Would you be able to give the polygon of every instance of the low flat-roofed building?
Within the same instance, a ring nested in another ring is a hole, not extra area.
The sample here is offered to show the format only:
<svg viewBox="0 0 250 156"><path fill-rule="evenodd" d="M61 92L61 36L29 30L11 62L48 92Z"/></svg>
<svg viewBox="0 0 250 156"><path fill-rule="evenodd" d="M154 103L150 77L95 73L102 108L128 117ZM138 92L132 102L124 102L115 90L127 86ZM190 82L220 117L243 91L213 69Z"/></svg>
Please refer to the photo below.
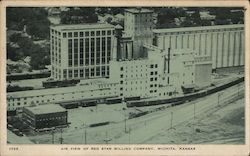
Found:
<svg viewBox="0 0 250 156"><path fill-rule="evenodd" d="M67 125L68 121L67 116L67 110L60 106L61 105L51 104L47 104L45 105L41 105L30 107L24 107L23 110L23 121L30 126L30 128L34 129L53 128L51 127L63 126Z"/></svg>

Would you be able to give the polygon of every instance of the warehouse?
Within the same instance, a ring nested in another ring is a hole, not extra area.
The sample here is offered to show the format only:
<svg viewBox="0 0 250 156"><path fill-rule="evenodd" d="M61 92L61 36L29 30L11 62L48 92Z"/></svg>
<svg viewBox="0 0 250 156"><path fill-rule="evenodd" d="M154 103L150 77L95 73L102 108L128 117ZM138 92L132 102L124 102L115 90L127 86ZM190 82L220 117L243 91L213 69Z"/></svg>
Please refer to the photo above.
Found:
<svg viewBox="0 0 250 156"><path fill-rule="evenodd" d="M89 98L93 99L97 99L104 98L112 96L117 96L118 92L116 90L116 84L112 82L108 79L102 78L98 78L100 79L93 79L81 80L80 84L76 86L74 86L68 87L64 89L60 88L50 88L39 90L31 90L14 92L8 93L7 99L8 103L8 111L11 111L18 110L22 111L22 108L36 104L36 105L40 104L51 103L57 103L75 100L75 101L80 100L89 99Z"/></svg>
<svg viewBox="0 0 250 156"><path fill-rule="evenodd" d="M67 116L68 115L67 110L58 105L54 104L47 104L45 105L41 105L30 107L24 107L23 110L23 121L33 129L35 130L37 129L50 128L59 126L63 126L67 125L68 121Z"/></svg>

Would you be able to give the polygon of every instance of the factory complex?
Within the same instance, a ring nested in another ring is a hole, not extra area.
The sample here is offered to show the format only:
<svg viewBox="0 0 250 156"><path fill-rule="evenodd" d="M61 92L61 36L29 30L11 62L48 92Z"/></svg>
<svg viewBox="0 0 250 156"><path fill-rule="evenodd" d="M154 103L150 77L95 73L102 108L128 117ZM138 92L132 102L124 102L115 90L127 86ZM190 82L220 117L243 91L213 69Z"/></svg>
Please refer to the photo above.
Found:
<svg viewBox="0 0 250 156"><path fill-rule="evenodd" d="M51 72L51 78L58 81L71 80L80 80L79 83L73 86L48 88L33 90L11 92L7 93L8 111L23 111L25 115L25 119L34 129L45 128L40 125L52 126L59 125L63 125L67 123L67 112L62 108L50 108L48 104L54 103L63 106L64 102L72 103L77 102L86 104L91 102L97 104L105 103L111 99L117 100L120 102L130 99L166 99L181 96L189 92L211 86L211 75L213 69L224 67L235 67L244 65L244 25L207 26L196 28L197 27L166 29L153 29L152 11L147 9L127 9L125 12L124 27L124 31L118 26L97 23L93 24L67 25L51 26L51 63L52 67ZM38 113L35 109L37 107L46 107L47 110L55 110L55 115L46 115ZM48 118L42 119L44 115Z"/></svg>

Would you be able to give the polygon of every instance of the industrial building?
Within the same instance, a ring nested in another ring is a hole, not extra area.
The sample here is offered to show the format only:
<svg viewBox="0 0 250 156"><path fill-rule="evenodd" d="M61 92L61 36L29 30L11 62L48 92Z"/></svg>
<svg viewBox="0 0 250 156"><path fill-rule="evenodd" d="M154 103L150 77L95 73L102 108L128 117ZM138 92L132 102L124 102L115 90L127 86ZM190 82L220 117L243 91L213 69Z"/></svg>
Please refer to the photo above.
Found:
<svg viewBox="0 0 250 156"><path fill-rule="evenodd" d="M153 12L152 10L137 8L139 9L126 9L125 11L124 32L124 36L130 36L133 42L133 47L132 58L136 59L145 56L143 52L143 44L152 44L153 40L153 31L152 33L153 25Z"/></svg>
<svg viewBox="0 0 250 156"><path fill-rule="evenodd" d="M166 48L177 49L192 49L199 53L196 55L207 55L212 57L212 67L213 69L225 67L242 66L245 64L245 45L244 28L244 24L236 24L232 25L221 25L213 26L191 27L181 28L159 29L153 29L154 35L154 45L164 49Z"/></svg>
<svg viewBox="0 0 250 156"><path fill-rule="evenodd" d="M75 100L73 101L88 99L102 99L106 97L111 97L119 95L115 88L116 84L116 83L111 81L108 79L103 78L101 79L92 79L82 80L80 84L76 86L67 87L63 88L50 88L39 90L32 90L24 91L12 92L8 93L7 97L8 107L8 111L16 111L14 110L22 111L22 107L27 107L32 105L36 105L50 103L58 103L66 101L70 101Z"/></svg>
<svg viewBox="0 0 250 156"><path fill-rule="evenodd" d="M48 104L44 105L41 105L29 107L24 107L22 116L23 120L26 124L30 126L30 128L35 130L38 129L49 128L61 126L64 126L68 124L67 110L58 105L54 104Z"/></svg>
<svg viewBox="0 0 250 156"><path fill-rule="evenodd" d="M109 74L109 62L111 58L114 45L114 26L109 24L101 24L89 24L67 25L60 25L52 26L50 31L51 35L51 50L50 48L51 56L51 62L52 68L51 77L56 80L75 79L95 78L102 77L107 77Z"/></svg>
<svg viewBox="0 0 250 156"><path fill-rule="evenodd" d="M193 50L164 50L152 45L144 45L144 47L147 51L147 57L135 60L118 60L120 61L112 60L110 62L110 74L109 78L87 79L82 81L76 86L61 88L49 88L40 90L22 91L8 93L7 99L8 101L8 111L22 110L25 107L36 104L43 104L52 102L58 104L69 101L81 101L103 99L114 97L118 97L123 99L132 97L149 98L169 98L182 95L183 93L183 88L188 86L199 87L207 86L211 84L211 75L212 69L211 58L207 56L195 56Z"/></svg>
<svg viewBox="0 0 250 156"><path fill-rule="evenodd" d="M179 96L183 94L185 89L192 89L211 85L211 73L213 68L236 66L244 65L244 25L213 26L189 28L159 29L153 29L152 22L152 11L145 9L127 9L125 12L125 23L124 31L119 27L115 27L109 24L65 25L51 27L51 50L52 78L57 80L72 79L81 79L80 83L75 86L60 88L49 88L38 90L11 92L7 94L8 107L8 111L22 110L22 108L36 104L54 103L58 103L70 101L101 99L117 97L124 99L129 97L152 98L169 98Z"/></svg>

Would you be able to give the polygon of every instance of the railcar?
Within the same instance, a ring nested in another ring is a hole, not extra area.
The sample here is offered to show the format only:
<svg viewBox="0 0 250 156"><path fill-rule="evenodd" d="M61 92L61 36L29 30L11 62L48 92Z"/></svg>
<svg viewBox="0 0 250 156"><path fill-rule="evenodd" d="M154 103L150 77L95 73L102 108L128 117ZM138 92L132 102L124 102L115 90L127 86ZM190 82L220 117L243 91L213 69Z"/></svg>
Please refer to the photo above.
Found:
<svg viewBox="0 0 250 156"><path fill-rule="evenodd" d="M183 96L168 99L152 100L139 100L127 101L126 103L128 108L129 107L139 107L157 105L166 104L177 105L182 104L186 102L194 100L198 98L204 97L206 96L220 91L233 86L239 83L244 81L244 77L240 77L242 78L237 78L236 80L232 80L232 81L228 83L224 83L216 85L207 89L203 90L193 93L187 94Z"/></svg>

